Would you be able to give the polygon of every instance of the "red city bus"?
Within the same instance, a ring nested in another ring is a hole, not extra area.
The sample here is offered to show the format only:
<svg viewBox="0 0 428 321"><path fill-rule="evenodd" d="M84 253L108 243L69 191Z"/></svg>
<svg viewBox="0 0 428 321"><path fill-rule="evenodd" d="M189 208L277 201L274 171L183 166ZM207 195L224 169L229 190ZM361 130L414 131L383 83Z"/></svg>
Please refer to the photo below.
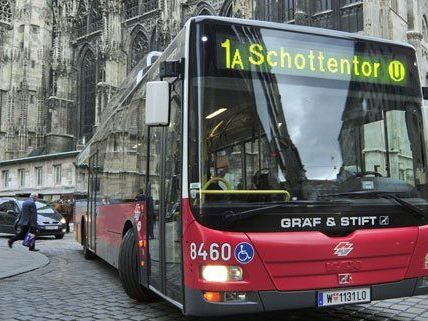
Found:
<svg viewBox="0 0 428 321"><path fill-rule="evenodd" d="M415 52L410 45L347 33L282 24L207 16L192 18L157 60L147 69L145 59L135 68L110 102L93 137L78 158L78 166L87 167L88 199L86 212L76 215L76 233L87 258L96 255L117 268L125 291L133 299L144 301L160 296L180 308L185 315L208 316L352 304L428 293L428 274L427 169L421 107L422 99Z"/></svg>

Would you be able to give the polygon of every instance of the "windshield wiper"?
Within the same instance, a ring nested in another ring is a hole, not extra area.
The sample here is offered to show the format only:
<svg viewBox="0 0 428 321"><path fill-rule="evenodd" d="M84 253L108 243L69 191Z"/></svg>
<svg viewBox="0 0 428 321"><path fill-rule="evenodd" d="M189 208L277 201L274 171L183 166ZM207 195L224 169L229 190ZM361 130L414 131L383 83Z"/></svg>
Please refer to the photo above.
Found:
<svg viewBox="0 0 428 321"><path fill-rule="evenodd" d="M425 211L414 205L397 196L393 195L382 195L383 198L395 200L398 203L404 208L406 208L409 212L413 213L416 217L421 218L426 218L426 214Z"/></svg>
<svg viewBox="0 0 428 321"><path fill-rule="evenodd" d="M320 197L338 197L359 198L363 198L368 196L371 197L386 198L384 199L392 200L396 202L406 209L416 217L419 218L427 218L426 212L420 208L397 196L388 193L376 192L367 192L364 191L360 192L352 192L332 194L325 194Z"/></svg>
<svg viewBox="0 0 428 321"><path fill-rule="evenodd" d="M267 206L239 212L236 213L232 211L228 211L224 212L223 221L226 224L230 224L245 219L259 215L261 212L282 207L289 205L321 205L326 204L331 205L331 203L337 204L342 203L345 205L349 204L349 202L339 201L341 202L333 201L307 201L309 202L301 201L289 201L285 202L281 202L280 204L276 203L275 205Z"/></svg>
<svg viewBox="0 0 428 321"><path fill-rule="evenodd" d="M277 204L275 205L262 207L254 209L238 212L236 213L232 211L228 211L224 212L223 221L226 224L230 224L240 220L255 216L259 214L263 211L265 210L274 209L282 206L284 204Z"/></svg>

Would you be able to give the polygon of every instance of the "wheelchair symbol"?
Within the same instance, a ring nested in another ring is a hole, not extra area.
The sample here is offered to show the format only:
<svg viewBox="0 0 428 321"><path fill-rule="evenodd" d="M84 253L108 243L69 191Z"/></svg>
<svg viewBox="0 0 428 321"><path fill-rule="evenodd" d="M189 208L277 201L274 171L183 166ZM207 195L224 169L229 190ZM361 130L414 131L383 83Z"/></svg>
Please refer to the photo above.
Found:
<svg viewBox="0 0 428 321"><path fill-rule="evenodd" d="M242 264L246 264L250 262L253 259L254 255L254 250L251 244L244 242L238 244L235 248L235 256L236 260Z"/></svg>

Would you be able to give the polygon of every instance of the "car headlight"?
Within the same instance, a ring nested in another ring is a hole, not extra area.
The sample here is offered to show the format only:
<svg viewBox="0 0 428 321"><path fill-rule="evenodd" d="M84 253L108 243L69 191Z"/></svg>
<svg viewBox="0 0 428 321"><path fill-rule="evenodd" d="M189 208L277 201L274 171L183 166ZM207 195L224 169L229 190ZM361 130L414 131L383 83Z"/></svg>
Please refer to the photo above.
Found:
<svg viewBox="0 0 428 321"><path fill-rule="evenodd" d="M66 224L66 222L65 218L62 218L60 221L61 224Z"/></svg>
<svg viewBox="0 0 428 321"><path fill-rule="evenodd" d="M241 268L237 266L212 265L211 265L205 265L201 267L201 276L205 281L214 282L239 281L243 280L243 272Z"/></svg>

